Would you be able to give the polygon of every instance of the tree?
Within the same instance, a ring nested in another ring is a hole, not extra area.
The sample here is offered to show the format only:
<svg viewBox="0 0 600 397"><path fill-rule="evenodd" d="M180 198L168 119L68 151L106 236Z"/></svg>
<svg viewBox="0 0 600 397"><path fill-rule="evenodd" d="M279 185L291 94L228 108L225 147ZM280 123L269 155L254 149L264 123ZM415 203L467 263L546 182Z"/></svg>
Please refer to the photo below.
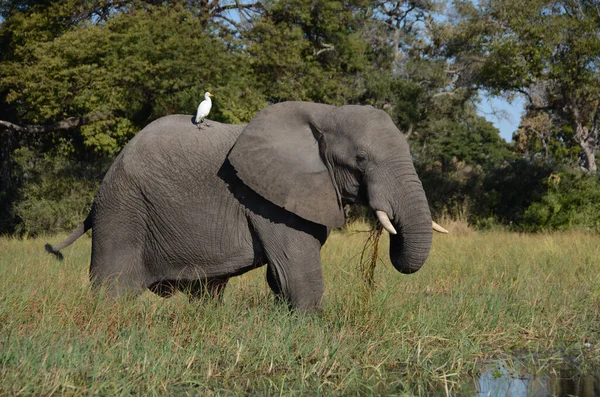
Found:
<svg viewBox="0 0 600 397"><path fill-rule="evenodd" d="M2 165L0 197L4 224L24 223L27 216L32 217L44 212L38 208L34 215L32 202L43 202L46 196L61 200L52 187L62 180L76 177L95 180L94 184L86 184L86 189L92 189L104 172L90 165L106 165L137 131L156 118L171 113L193 113L205 91L209 89L217 95L211 119L236 123L248 121L265 103L246 62L239 39L232 36L217 24L202 25L192 11L176 5L153 6L147 2L122 2L128 7L114 8L102 21L98 13L84 12L88 19L71 17L82 12L81 7L95 2L38 2L10 8L0 28L1 45L8 50L2 54L0 73L0 159ZM45 216L52 217L52 210L61 206L46 199ZM29 189L34 183L44 189ZM76 202L69 197L69 192L65 192L64 198ZM56 168L50 161L55 158Z"/></svg>
<svg viewBox="0 0 600 397"><path fill-rule="evenodd" d="M247 51L253 72L261 83L261 89L271 103L287 100L307 100L338 105L355 102L364 88L364 82L373 65L371 61L373 50L363 38L363 27L366 22L366 2L361 0L347 2L333 1L284 0L265 2L263 13L253 21L252 27L245 36L248 40Z"/></svg>
<svg viewBox="0 0 600 397"><path fill-rule="evenodd" d="M568 124L573 132L572 139L581 148L581 167L589 173L597 172L596 158L600 128L600 16L595 0L485 0L477 7L470 1L457 2L457 14L456 29L446 48L448 56L455 59L465 75L469 75L468 84L476 88L484 88L497 95L523 94L529 101L529 111L545 111L556 126Z"/></svg>
<svg viewBox="0 0 600 397"><path fill-rule="evenodd" d="M161 115L183 111L192 112L203 92L209 88L217 92L222 87L230 95L223 95L221 100L251 107L246 111L221 116L232 122L247 121L250 114L263 106L259 96L249 94L248 89L252 90L252 77L244 74L245 69L240 53L200 26L190 12L168 7L157 7L129 14L124 12L110 18L106 23L72 28L50 41L28 42L16 52L28 54L4 63L3 73L0 79L0 90L6 92L5 103L13 108L8 117L13 119L3 123L6 128L24 132L37 133L83 126L82 131L88 144L101 150L118 151L125 141L151 120ZM21 124L30 123L38 126L14 125L17 119Z"/></svg>
<svg viewBox="0 0 600 397"><path fill-rule="evenodd" d="M556 120L553 120L547 112L533 109L529 109L523 116L519 127L513 136L514 150L524 158L531 162L538 161L542 161L548 164L562 164L570 166L576 166L580 158L580 147L574 142L573 133L571 126L567 124L557 125Z"/></svg>

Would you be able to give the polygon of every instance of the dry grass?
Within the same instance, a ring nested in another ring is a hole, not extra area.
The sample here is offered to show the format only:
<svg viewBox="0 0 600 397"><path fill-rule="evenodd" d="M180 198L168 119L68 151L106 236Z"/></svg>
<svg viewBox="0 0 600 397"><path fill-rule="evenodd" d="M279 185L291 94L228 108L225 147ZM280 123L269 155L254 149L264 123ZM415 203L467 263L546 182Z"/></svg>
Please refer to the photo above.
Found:
<svg viewBox="0 0 600 397"><path fill-rule="evenodd" d="M464 214L455 217L451 217L446 215L442 215L437 222L440 224L454 236L459 235L467 235L475 232L474 227L470 226L467 220L467 213L466 209L463 211L459 211L460 214Z"/></svg>
<svg viewBox="0 0 600 397"><path fill-rule="evenodd" d="M322 252L326 289L322 311L307 315L294 314L274 302L264 280L264 268L232 280L221 305L209 302L190 303L180 294L166 301L146 292L140 299L111 302L90 294L87 272L91 240L84 238L65 251L65 261L60 263L43 251L44 239L28 240L0 239L0 395L99 394L185 395L203 392L271 394L325 393L346 394L423 394L468 392L470 385L464 382L489 358L504 357L508 363L514 356L529 352L532 370L559 363L564 356L576 359L584 369L600 365L600 284L598 236L577 233L526 235L498 232L480 233L470 230L435 236L431 255L421 272L406 277L395 271L387 259L388 239L384 232L379 250L381 261L374 270L374 291L370 299L364 300L364 276L360 268L360 254L368 234L368 226L358 224L332 234ZM443 223L452 231L453 224Z"/></svg>

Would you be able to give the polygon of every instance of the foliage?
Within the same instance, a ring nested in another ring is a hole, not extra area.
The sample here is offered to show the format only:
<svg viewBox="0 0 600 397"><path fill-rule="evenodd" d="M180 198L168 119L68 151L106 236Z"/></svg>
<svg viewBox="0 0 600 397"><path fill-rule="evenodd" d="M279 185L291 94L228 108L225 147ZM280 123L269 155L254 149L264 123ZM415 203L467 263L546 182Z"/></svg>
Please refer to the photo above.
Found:
<svg viewBox="0 0 600 397"><path fill-rule="evenodd" d="M471 218L474 222L476 209L472 206L478 206L483 180L515 158L508 145L499 135L498 130L482 117L475 115L473 110L469 109L461 115L462 120L454 120L447 117L433 122L427 135L416 135L413 139L413 155L416 159L417 169L428 197L434 217L447 216L459 219Z"/></svg>
<svg viewBox="0 0 600 397"><path fill-rule="evenodd" d="M534 110L530 110L521 118L521 124L513 136L514 148L515 152L532 162L537 161L543 161L549 164L560 164L575 167L579 164L580 158L580 147L574 142L573 135L573 129L567 124L557 125L549 114L545 112Z"/></svg>
<svg viewBox="0 0 600 397"><path fill-rule="evenodd" d="M478 7L469 1L457 2L458 17L453 37L447 41L447 56L455 57L469 79L465 84L486 88L493 94L521 94L527 97L529 110L540 110L546 112L558 126L565 124L572 128L572 142L580 147L582 166L589 172L596 173L596 157L600 128L598 122L600 115L600 19L596 1L504 0L486 0Z"/></svg>
<svg viewBox="0 0 600 397"><path fill-rule="evenodd" d="M482 168L468 165L464 162L452 161L443 172L439 162L431 166L427 165L423 166L419 164L417 166L417 171L422 182L434 218L449 218L467 220L468 216L471 212L470 205L470 198L474 193L482 176Z"/></svg>
<svg viewBox="0 0 600 397"><path fill-rule="evenodd" d="M18 50L29 52L27 58L7 63L0 85L7 89L7 104L14 104L21 120L35 124L42 124L75 114L99 120L81 127L85 145L99 151L117 153L132 136L150 121L164 114L176 113L195 108L197 99L208 89L216 94L215 111L216 118L228 122L248 121L251 114L265 105L248 93L250 78L245 79L243 61L224 43L201 29L190 12L158 7L148 10L138 10L134 13L120 13L103 24L76 27L50 41L33 43ZM232 102L247 110L229 115L233 119L226 119L218 109ZM230 88L220 100L220 88L243 81L247 88L236 94Z"/></svg>
<svg viewBox="0 0 600 397"><path fill-rule="evenodd" d="M565 230L574 229L587 231L600 232L600 184L597 176L586 175L566 170L558 173L552 173L545 181L545 186L547 190L540 200L531 204L524 213L523 226L526 230L533 231Z"/></svg>
<svg viewBox="0 0 600 397"><path fill-rule="evenodd" d="M347 2L325 1L285 0L266 2L267 12L257 20L248 34L250 43L248 49L251 64L255 75L259 76L262 90L270 102L279 102L285 100L306 100L339 105L356 101L363 88L361 83L374 65L370 61L372 50L362 36L361 26L366 23L366 1L353 1Z"/></svg>
<svg viewBox="0 0 600 397"><path fill-rule="evenodd" d="M450 163L448 168L443 172L441 166L420 168L419 173L429 200L434 217L449 217L457 219L464 219L482 229L486 229L500 225L510 230L530 232L576 230L600 232L600 184L597 176L593 176L561 166L557 166L540 160L515 159L487 170L481 167L473 167L464 162L454 161Z"/></svg>
<svg viewBox="0 0 600 397"><path fill-rule="evenodd" d="M563 166L593 171L600 123L598 15L592 2L487 0L478 4L464 0L449 5L444 1L298 0L182 2L178 1L4 0L0 6L0 233L37 233L69 228L76 220L64 220L70 210L74 218L86 212L92 187L98 184L110 161L137 132L151 121L168 114L194 112L206 89L215 94L210 119L230 123L245 123L268 104L292 99L335 104L369 104L387 111L411 144L412 153L435 215L457 216L479 225L498 223L537 231L530 223L544 220L531 209L527 225L523 224L528 206L543 199L543 179ZM505 143L491 124L476 113L481 88L491 95L524 95L528 100L527 110L511 144ZM588 189L585 184L573 184L574 188Z"/></svg>
<svg viewBox="0 0 600 397"><path fill-rule="evenodd" d="M472 222L483 226L492 224L496 222L509 227L518 229L522 222L525 213L532 204L542 199L546 191L546 180L553 173L553 168L544 162L537 162L533 163L520 159L508 163L489 172L481 179L472 193Z"/></svg>
<svg viewBox="0 0 600 397"><path fill-rule="evenodd" d="M447 170L452 162L463 162L467 165L478 166L488 169L495 167L512 157L507 144L499 135L498 130L489 122L483 118L472 114L468 116L463 116L463 120L458 121L450 120L440 120L432 126L435 133L428 140L419 142L417 137L413 146L417 149L416 154L425 158L425 162L429 157L441 162L443 170Z"/></svg>
<svg viewBox="0 0 600 397"><path fill-rule="evenodd" d="M102 174L106 165L106 160L92 165L81 160L77 163L66 154L37 156L33 151L27 148L20 148L15 151L14 157L18 167L18 172L24 178L18 199L14 203L13 213L19 220L15 231L22 235L35 235L41 232L55 233L59 231L73 229L85 219L92 203L93 197L97 189L97 177Z"/></svg>

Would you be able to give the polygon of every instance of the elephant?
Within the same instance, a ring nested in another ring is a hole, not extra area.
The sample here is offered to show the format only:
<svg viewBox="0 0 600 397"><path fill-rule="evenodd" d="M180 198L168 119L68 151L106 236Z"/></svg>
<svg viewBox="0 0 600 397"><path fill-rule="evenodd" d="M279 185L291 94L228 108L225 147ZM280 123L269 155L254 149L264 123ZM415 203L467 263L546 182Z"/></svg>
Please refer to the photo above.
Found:
<svg viewBox="0 0 600 397"><path fill-rule="evenodd" d="M46 251L62 257L60 250L71 244L88 230L92 228L92 249L89 273L92 287L105 286L108 295L114 297L127 293L136 295L148 289L166 298L178 290L185 290L193 297L207 293L220 297L229 279L266 264L266 280L273 293L294 309L305 311L319 307L324 290L320 251L331 230L345 224L343 205L356 202L371 208L390 235L389 255L394 268L407 275L419 270L428 256L432 242L432 219L424 190L415 170L407 141L387 113L369 106L353 105L337 106L304 102L281 102L263 109L247 125L233 125L207 120L203 129L196 128L188 115L169 115L153 121L132 138L112 163L99 187L88 215L66 240L55 246L46 243Z"/></svg>

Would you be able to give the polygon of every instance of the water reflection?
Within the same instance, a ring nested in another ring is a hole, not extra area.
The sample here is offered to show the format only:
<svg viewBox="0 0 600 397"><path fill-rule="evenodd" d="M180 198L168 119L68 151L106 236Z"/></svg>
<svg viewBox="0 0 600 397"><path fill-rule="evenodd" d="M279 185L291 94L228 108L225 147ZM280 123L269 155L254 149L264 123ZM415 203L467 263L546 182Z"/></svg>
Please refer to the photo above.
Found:
<svg viewBox="0 0 600 397"><path fill-rule="evenodd" d="M572 396L593 397L600 396L600 374L588 375L579 373L576 368L565 368L553 371L543 375L535 376L528 374L513 374L501 365L483 373L476 381L476 396L534 397L556 396L563 397Z"/></svg>

